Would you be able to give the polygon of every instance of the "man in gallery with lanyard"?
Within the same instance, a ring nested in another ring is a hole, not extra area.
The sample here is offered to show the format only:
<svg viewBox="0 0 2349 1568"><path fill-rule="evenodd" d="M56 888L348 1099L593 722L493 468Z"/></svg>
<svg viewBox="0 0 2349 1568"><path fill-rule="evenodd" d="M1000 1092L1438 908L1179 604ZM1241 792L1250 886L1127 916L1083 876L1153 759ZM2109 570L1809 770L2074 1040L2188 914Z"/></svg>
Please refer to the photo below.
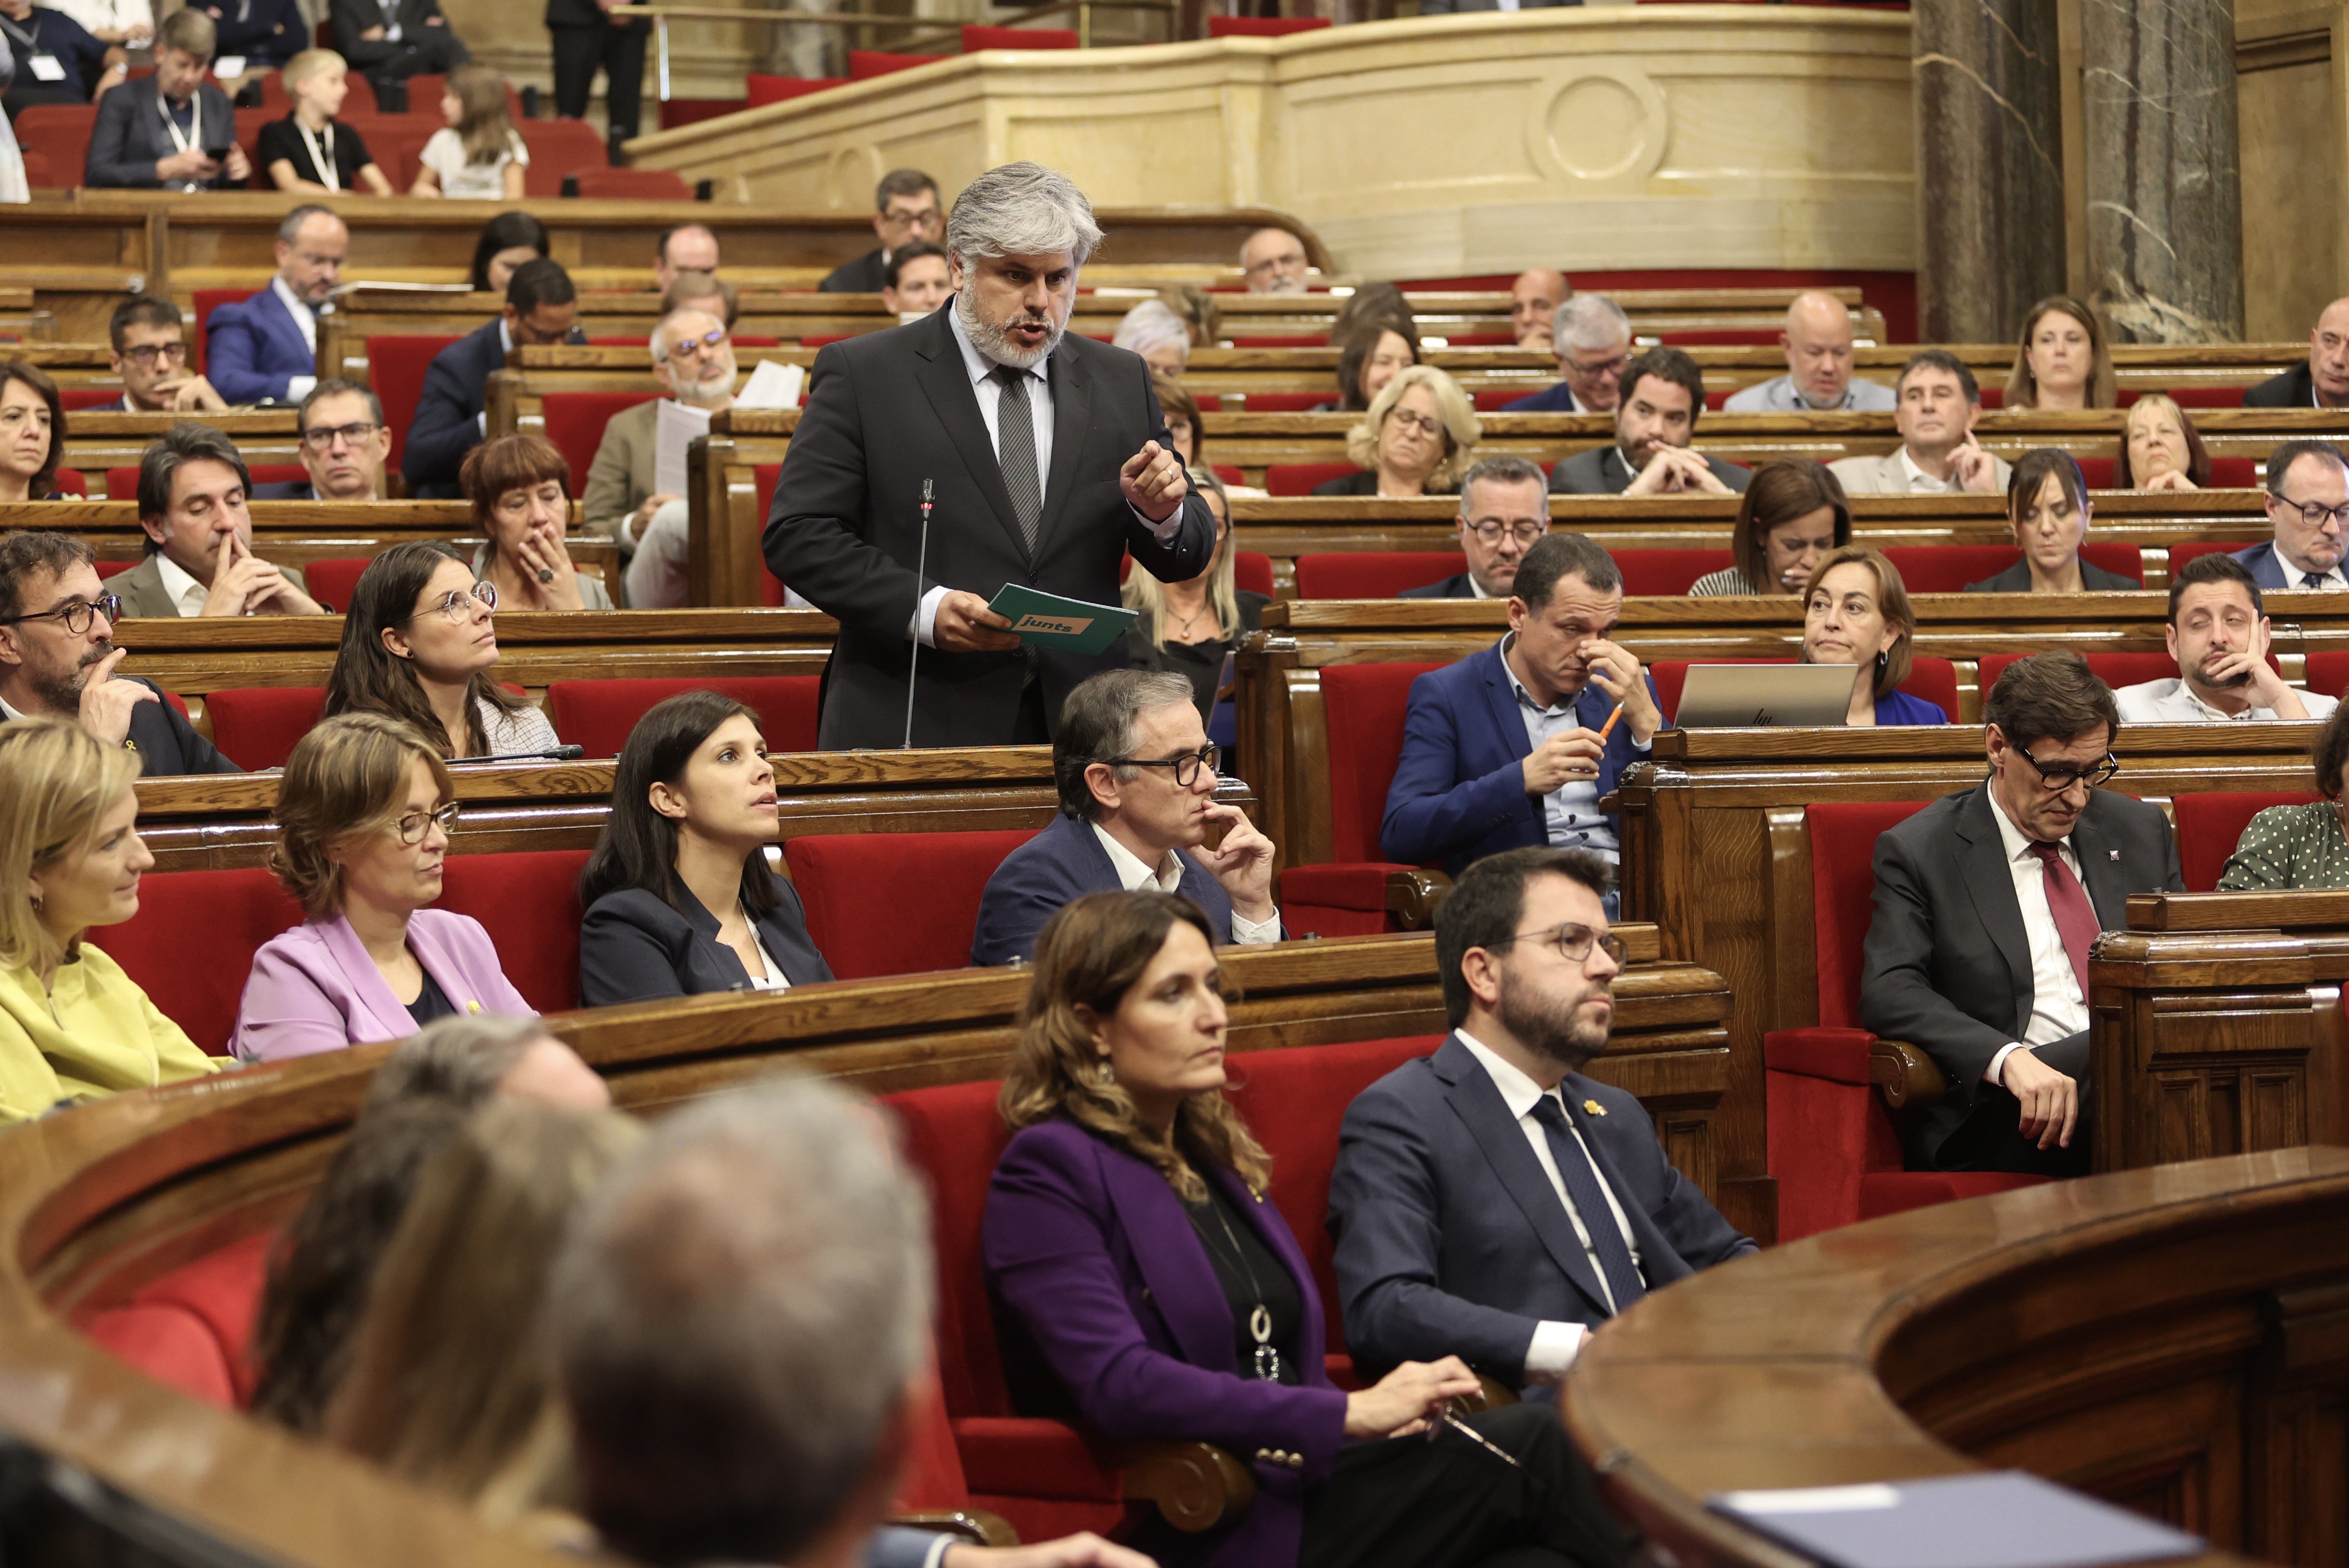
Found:
<svg viewBox="0 0 2349 1568"><path fill-rule="evenodd" d="M0 103L11 122L26 108L56 104L82 104L122 80L126 68L120 62L109 62L109 47L66 11L34 5L31 0L0 0L0 34L14 58L14 75Z"/></svg>
<svg viewBox="0 0 2349 1568"><path fill-rule="evenodd" d="M204 79L215 50L215 24L206 13L190 6L165 19L157 35L155 73L123 83L101 96L87 156L84 181L86 186L189 191L243 186L253 174L250 161L236 143L232 108L222 89Z"/></svg>

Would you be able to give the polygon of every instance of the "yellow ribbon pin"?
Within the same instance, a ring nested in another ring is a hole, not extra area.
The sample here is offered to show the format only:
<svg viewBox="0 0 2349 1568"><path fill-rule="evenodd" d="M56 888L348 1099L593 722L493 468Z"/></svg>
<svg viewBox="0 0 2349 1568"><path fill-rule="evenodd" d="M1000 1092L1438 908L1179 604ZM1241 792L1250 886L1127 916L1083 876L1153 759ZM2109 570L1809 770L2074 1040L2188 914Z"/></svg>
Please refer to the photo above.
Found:
<svg viewBox="0 0 2349 1568"><path fill-rule="evenodd" d="M1583 1109L1588 1115L1602 1117L1608 1114L1604 1107L1594 1099L1586 1099L1583 1103Z"/></svg>

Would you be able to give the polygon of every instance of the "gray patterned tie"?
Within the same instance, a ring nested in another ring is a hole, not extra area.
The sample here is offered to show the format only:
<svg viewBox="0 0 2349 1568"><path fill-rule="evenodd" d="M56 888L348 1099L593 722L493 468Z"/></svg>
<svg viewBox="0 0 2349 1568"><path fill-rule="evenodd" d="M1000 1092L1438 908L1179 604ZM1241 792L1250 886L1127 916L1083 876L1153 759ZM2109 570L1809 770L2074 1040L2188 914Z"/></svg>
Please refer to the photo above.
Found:
<svg viewBox="0 0 2349 1568"><path fill-rule="evenodd" d="M1010 366L998 366L993 374L1002 386L998 421L998 451L999 466L1027 550L1033 554L1043 506L1031 408L1028 394L1029 372Z"/></svg>

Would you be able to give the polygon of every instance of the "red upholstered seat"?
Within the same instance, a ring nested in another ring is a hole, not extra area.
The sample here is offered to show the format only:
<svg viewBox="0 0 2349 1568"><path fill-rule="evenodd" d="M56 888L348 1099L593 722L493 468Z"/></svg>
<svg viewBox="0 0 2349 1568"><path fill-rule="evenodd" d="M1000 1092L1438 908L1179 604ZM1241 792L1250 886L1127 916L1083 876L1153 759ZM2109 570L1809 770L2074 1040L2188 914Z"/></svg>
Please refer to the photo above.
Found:
<svg viewBox="0 0 2349 1568"><path fill-rule="evenodd" d="M2114 689L2153 680L2176 677L2180 672L2168 652L2127 651L2124 652L2092 652L2083 655L2092 673ZM1982 655L1978 665L1978 690L1986 701L2004 670L2028 654L1992 654ZM2270 663L2275 665L2275 655L2271 651Z"/></svg>
<svg viewBox="0 0 2349 1568"><path fill-rule="evenodd" d="M86 497L88 493L87 477L78 469L61 467L55 471L54 481L57 493ZM127 569L137 562L122 562L122 569ZM103 562L100 569L103 575Z"/></svg>
<svg viewBox="0 0 2349 1568"><path fill-rule="evenodd" d="M801 78L751 72L747 77L748 106L753 108L807 96L834 87L846 85L851 78Z"/></svg>
<svg viewBox="0 0 2349 1568"><path fill-rule="evenodd" d="M458 338L448 335L367 335L368 383L382 403L392 439L387 466L389 471L398 471L401 463L405 438L432 357Z"/></svg>
<svg viewBox="0 0 2349 1568"><path fill-rule="evenodd" d="M2249 547L2240 542L2185 542L2170 545L2168 554L2169 577L2174 581L2186 565L2193 560L2205 555L2218 553L2234 553Z"/></svg>
<svg viewBox="0 0 2349 1568"><path fill-rule="evenodd" d="M215 1055L226 1055L253 956L267 941L302 922L301 908L265 869L242 868L233 870L150 872L140 882L140 912L126 923L94 930L88 939L113 957L135 983L202 1048Z"/></svg>
<svg viewBox="0 0 2349 1568"><path fill-rule="evenodd" d="M1234 465L1214 464L1211 468L1216 478L1229 489L1245 486L1246 477L1243 470Z"/></svg>
<svg viewBox="0 0 2349 1568"><path fill-rule="evenodd" d="M525 195L534 197L560 197L565 175L609 169L609 152L603 135L583 120L523 119L515 109L515 128L522 134L531 160L524 171Z"/></svg>
<svg viewBox="0 0 2349 1568"><path fill-rule="evenodd" d="M255 486L276 483L299 483L308 480L308 471L299 463L286 464L254 464L248 467L250 478ZM113 500L136 500L140 468L134 465L109 467L105 471L108 498Z"/></svg>
<svg viewBox="0 0 2349 1568"><path fill-rule="evenodd" d="M1076 49L1081 46L1077 30L1069 28L1030 28L966 24L961 28L961 52L968 56L988 49Z"/></svg>
<svg viewBox="0 0 2349 1568"><path fill-rule="evenodd" d="M861 81L952 57L941 55L906 54L852 49L849 54L851 81Z"/></svg>
<svg viewBox="0 0 2349 1568"><path fill-rule="evenodd" d="M135 567L139 562L128 560L102 561L96 562L96 569L101 581L119 574Z"/></svg>
<svg viewBox="0 0 2349 1568"><path fill-rule="evenodd" d="M1266 470L1268 491L1274 496L1309 496L1319 485L1361 471L1358 465L1349 462L1270 464ZM1257 407L1251 398L1251 412Z"/></svg>
<svg viewBox="0 0 2349 1568"><path fill-rule="evenodd" d="M71 182L61 181L45 152L20 150L20 159L28 191L45 191L67 189Z"/></svg>
<svg viewBox="0 0 2349 1568"><path fill-rule="evenodd" d="M1229 340L1232 347L1238 349L1278 349L1325 347L1329 346L1329 335L1292 333L1236 335ZM1249 402L1252 408L1257 407L1253 397ZM1327 395L1320 395L1320 400L1327 401Z"/></svg>
<svg viewBox="0 0 2349 1568"><path fill-rule="evenodd" d="M347 610L352 602L358 579L372 557L334 558L312 562L302 569L312 596L339 611Z"/></svg>
<svg viewBox="0 0 2349 1568"><path fill-rule="evenodd" d="M1883 553L1900 573L1907 590L1912 593L1963 592L1969 583L1982 581L2008 569L2023 558L2020 549L2010 545L1929 545L1888 548ZM2082 559L2105 570L2126 575L2141 586L2143 576L2140 548L2128 542L2090 539L2081 547Z"/></svg>
<svg viewBox="0 0 2349 1568"><path fill-rule="evenodd" d="M222 1410L237 1408L238 1399L233 1367L209 1326L184 1306L162 1303L135 1303L98 1313L79 1325L87 1337L143 1375Z"/></svg>
<svg viewBox="0 0 2349 1568"><path fill-rule="evenodd" d="M2104 490L2113 488L2115 474L2115 459L2109 457L2079 457L2075 459L2079 463L2085 480L2091 490Z"/></svg>
<svg viewBox="0 0 2349 1568"><path fill-rule="evenodd" d="M547 687L548 708L560 738L583 747L590 758L616 757L642 716L657 703L687 691L711 690L756 709L763 738L771 752L815 750L819 676L718 677L704 680L635 678L552 682Z"/></svg>
<svg viewBox="0 0 2349 1568"><path fill-rule="evenodd" d="M1332 26L1333 23L1330 17L1253 17L1210 15L1207 20L1209 37L1214 38L1235 36L1277 36Z"/></svg>
<svg viewBox="0 0 2349 1568"><path fill-rule="evenodd" d="M1234 553L1234 585L1238 591L1260 593L1269 597L1277 596L1277 586L1270 556L1263 552L1238 551ZM1120 584L1130 579L1133 564L1131 555L1121 558Z"/></svg>
<svg viewBox="0 0 2349 1568"><path fill-rule="evenodd" d="M222 754L249 771L282 767L296 743L322 717L325 691L320 687L265 687L219 689L207 696L214 743ZM347 597L331 603L348 604Z"/></svg>
<svg viewBox="0 0 2349 1568"><path fill-rule="evenodd" d="M2349 692L2349 652L2308 653L2304 663L2307 689L2340 698Z"/></svg>
<svg viewBox="0 0 2349 1568"><path fill-rule="evenodd" d="M1385 861L1378 840L1386 798L1400 757L1410 685L1418 676L1443 666L1433 664L1381 662L1331 665L1323 670L1322 689L1330 770L1332 861L1327 865L1291 865L1280 874L1284 923L1294 935L1312 932L1327 936L1376 934L1391 929L1384 900L1387 873L1404 868Z"/></svg>
<svg viewBox="0 0 2349 1568"><path fill-rule="evenodd" d="M805 907L810 934L837 977L845 979L968 967L978 907L986 883L1007 856L1034 835L1026 829L962 832L802 835L784 846L791 874ZM917 897L886 897L887 890L920 890Z"/></svg>
<svg viewBox="0 0 2349 1568"><path fill-rule="evenodd" d="M1627 596L1683 596L1699 577L1733 564L1733 552L1727 548L1704 549L1630 549L1609 552L1624 577L1624 590Z"/></svg>
<svg viewBox="0 0 2349 1568"><path fill-rule="evenodd" d="M1778 345L1780 335L1775 330L1702 329L1658 334L1659 341L1667 346L1772 346Z"/></svg>
<svg viewBox="0 0 2349 1568"><path fill-rule="evenodd" d="M661 395L656 390L615 392L598 391L549 392L543 396L544 434L571 465L571 489L574 494L584 491L586 477L602 440L609 418L639 404L654 401Z"/></svg>
<svg viewBox="0 0 2349 1568"><path fill-rule="evenodd" d="M1506 408L1508 405L1533 394L1541 388L1529 387L1484 387L1474 391L1472 399L1475 408L1479 412L1496 412Z"/></svg>
<svg viewBox="0 0 2349 1568"><path fill-rule="evenodd" d="M1322 392L1250 392L1244 394L1246 411L1252 413L1284 412L1310 412L1320 406L1333 401L1337 396L1334 389ZM1339 471L1351 471L1351 465L1347 465Z"/></svg>
<svg viewBox="0 0 2349 1568"><path fill-rule="evenodd" d="M59 388L60 405L67 412L92 407L115 401L121 397L119 387L66 387Z"/></svg>
<svg viewBox="0 0 2349 1568"><path fill-rule="evenodd" d="M674 170L590 167L570 170L579 198L659 201L692 201L693 190Z"/></svg>
<svg viewBox="0 0 2349 1568"><path fill-rule="evenodd" d="M96 104L31 105L19 111L14 122L16 139L24 152L41 155L58 188L79 188L86 167L88 145L94 129Z"/></svg>
<svg viewBox="0 0 2349 1568"><path fill-rule="evenodd" d="M200 289L191 291L194 319L189 333L193 368L200 374L204 371L207 356L209 323L213 311L222 304L250 299L256 291L247 288Z"/></svg>
<svg viewBox="0 0 2349 1568"><path fill-rule="evenodd" d="M590 851L581 849L448 856L444 862L444 886L437 907L478 920L492 937L502 972L534 1009L544 1014L578 1007L579 932L584 916L575 884Z"/></svg>
<svg viewBox="0 0 2349 1568"><path fill-rule="evenodd" d="M1914 657L1910 676L1899 689L1940 707L1946 717L1954 721L1958 711L1958 682L1953 662L1927 655ZM1741 665L1793 663L1792 659L1736 658L1710 658L1702 660L1661 660L1651 663L1647 670L1656 685L1661 709L1668 716L1676 716L1688 670L1692 664Z"/></svg>
<svg viewBox="0 0 2349 1568"><path fill-rule="evenodd" d="M2172 808L2183 877L2188 892L2214 892L2227 863L2253 816L2271 807L2308 804L2321 798L2312 792L2180 792L2173 796Z"/></svg>
<svg viewBox="0 0 2349 1568"><path fill-rule="evenodd" d="M2243 395L2248 388L2243 387L2196 387L2168 388L2168 396L2183 408L2209 407L2215 408L2231 408L2243 407Z"/></svg>
<svg viewBox="0 0 2349 1568"><path fill-rule="evenodd" d="M1349 552L1299 555L1295 562L1295 577L1299 599L1363 599L1392 598L1411 588L1427 585L1466 571L1465 556L1458 551L1438 552Z"/></svg>

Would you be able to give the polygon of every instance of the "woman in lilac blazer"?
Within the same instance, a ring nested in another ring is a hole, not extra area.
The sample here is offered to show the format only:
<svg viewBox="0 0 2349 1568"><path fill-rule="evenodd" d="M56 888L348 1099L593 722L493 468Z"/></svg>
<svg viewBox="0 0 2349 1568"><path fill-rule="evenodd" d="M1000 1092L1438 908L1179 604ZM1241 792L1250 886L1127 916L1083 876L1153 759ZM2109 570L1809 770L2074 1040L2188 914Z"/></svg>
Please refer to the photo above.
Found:
<svg viewBox="0 0 2349 1568"><path fill-rule="evenodd" d="M379 715L355 713L326 719L305 735L287 761L274 813L281 835L270 853L270 867L307 913L306 923L273 939L257 953L243 997L232 1048L244 1061L275 1060L404 1037L438 1017L485 1014L529 1016L533 1012L502 974L492 940L474 919L427 907L440 895L450 826L457 813L450 775L436 748L414 727Z"/></svg>
<svg viewBox="0 0 2349 1568"><path fill-rule="evenodd" d="M1628 1550L1548 1406L1513 1406L1455 1421L1444 1408L1480 1386L1457 1357L1398 1367L1372 1387L1350 1394L1332 1386L1323 1365L1327 1328L1309 1266L1267 1191L1270 1161L1223 1094L1226 1006L1211 923L1189 901L1159 892L1108 892L1070 903L1043 928L1002 1109L1017 1130L992 1179L981 1237L1008 1383L1024 1412L1074 1420L1108 1440L1206 1439L1250 1465L1258 1491L1237 1520L1197 1534L1178 1533L1153 1514L1129 1542L1172 1568L1340 1568L1343 1565L1619 1565Z"/></svg>

